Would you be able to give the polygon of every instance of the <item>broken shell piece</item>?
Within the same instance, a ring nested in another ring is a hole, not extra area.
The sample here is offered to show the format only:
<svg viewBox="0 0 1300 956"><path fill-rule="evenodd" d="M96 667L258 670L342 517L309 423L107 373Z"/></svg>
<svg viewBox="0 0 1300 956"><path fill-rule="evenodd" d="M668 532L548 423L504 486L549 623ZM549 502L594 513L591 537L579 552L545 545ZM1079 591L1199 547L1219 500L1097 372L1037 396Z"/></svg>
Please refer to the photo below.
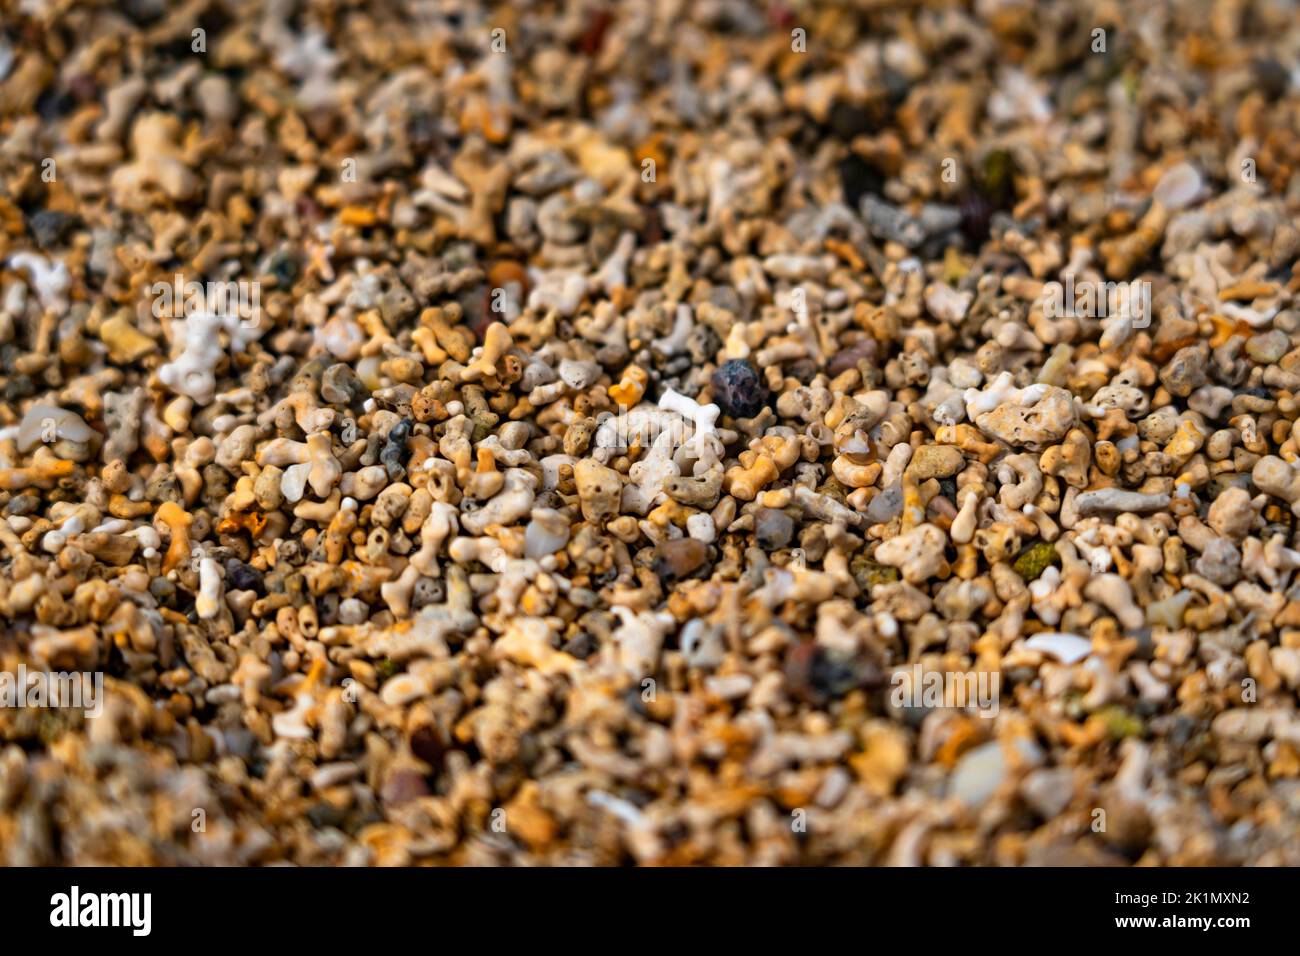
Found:
<svg viewBox="0 0 1300 956"><path fill-rule="evenodd" d="M1078 635L1056 632L1041 632L1032 636L1025 642L1027 647L1050 655L1067 665L1074 664L1088 656L1092 651L1091 641Z"/></svg>
<svg viewBox="0 0 1300 956"><path fill-rule="evenodd" d="M29 408L23 417L17 436L17 445L20 452L27 452L41 443L52 444L63 441L84 445L92 439L100 437L98 433L92 429L74 412L41 403L37 403Z"/></svg>

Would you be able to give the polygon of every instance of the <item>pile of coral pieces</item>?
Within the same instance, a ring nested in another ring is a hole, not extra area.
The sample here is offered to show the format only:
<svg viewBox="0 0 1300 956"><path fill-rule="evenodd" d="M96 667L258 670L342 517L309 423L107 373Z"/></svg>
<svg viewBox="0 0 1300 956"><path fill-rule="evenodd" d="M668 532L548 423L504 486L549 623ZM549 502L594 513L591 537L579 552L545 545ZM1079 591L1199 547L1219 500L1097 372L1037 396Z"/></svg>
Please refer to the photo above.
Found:
<svg viewBox="0 0 1300 956"><path fill-rule="evenodd" d="M0 861L9 864L1300 864L1300 527L1300 26L1283 3L1214 3L1211 16L1175 5L981 0L973 5L698 2L394 3L32 0L0 17L0 660L17 667L104 675L100 710L0 708ZM1136 284L1150 293L1149 312L1053 309L1050 282ZM993 700L897 698L916 669L988 681ZM256 303L247 315L161 297L174 281L239 285Z"/></svg>

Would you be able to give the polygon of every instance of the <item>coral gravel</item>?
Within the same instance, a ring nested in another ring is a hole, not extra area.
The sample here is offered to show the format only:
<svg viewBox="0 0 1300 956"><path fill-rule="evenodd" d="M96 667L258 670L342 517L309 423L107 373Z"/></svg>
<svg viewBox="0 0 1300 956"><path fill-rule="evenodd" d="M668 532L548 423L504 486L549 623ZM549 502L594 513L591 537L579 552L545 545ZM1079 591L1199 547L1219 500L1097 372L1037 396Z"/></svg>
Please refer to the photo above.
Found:
<svg viewBox="0 0 1300 956"><path fill-rule="evenodd" d="M0 0L0 858L6 865L1300 864L1300 601L1294 593L1300 507L1300 29L1287 3L1043 3L627 2ZM93 706L32 705L21 675L83 675L49 690L101 688Z"/></svg>

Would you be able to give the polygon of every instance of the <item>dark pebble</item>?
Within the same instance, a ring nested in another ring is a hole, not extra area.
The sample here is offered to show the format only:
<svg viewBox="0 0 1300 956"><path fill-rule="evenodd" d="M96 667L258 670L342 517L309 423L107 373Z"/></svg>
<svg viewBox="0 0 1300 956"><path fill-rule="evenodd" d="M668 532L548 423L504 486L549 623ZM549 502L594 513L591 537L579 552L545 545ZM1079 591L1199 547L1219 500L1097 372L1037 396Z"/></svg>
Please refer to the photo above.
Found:
<svg viewBox="0 0 1300 956"><path fill-rule="evenodd" d="M31 217L28 224L34 239L41 248L48 249L58 245L78 221L76 216L62 211L42 210Z"/></svg>
<svg viewBox="0 0 1300 956"><path fill-rule="evenodd" d="M177 589L173 582L165 578L155 577L150 581L149 591L157 602L168 607L174 599Z"/></svg>
<svg viewBox="0 0 1300 956"><path fill-rule="evenodd" d="M1155 701L1140 699L1135 706L1135 715L1144 719L1148 719L1155 716L1160 713L1163 705Z"/></svg>
<svg viewBox="0 0 1300 956"><path fill-rule="evenodd" d="M904 103L912 88L912 83L907 77L890 67L886 67L883 72L883 80L889 105L893 108L900 106Z"/></svg>
<svg viewBox="0 0 1300 956"><path fill-rule="evenodd" d="M322 801L315 804L307 810L307 817L312 826L318 829L330 827L341 827L344 820L344 814L340 809L327 802Z"/></svg>
<svg viewBox="0 0 1300 956"><path fill-rule="evenodd" d="M875 166L856 154L852 153L838 163L838 169L844 202L853 210L857 212L861 198L868 194L878 196L882 193L885 183L885 178Z"/></svg>
<svg viewBox="0 0 1300 956"><path fill-rule="evenodd" d="M794 646L787 654L785 665L786 680L794 696L804 701L820 705L826 701L827 697L824 688L820 686L825 680L825 650L811 641L803 641Z"/></svg>
<svg viewBox="0 0 1300 956"><path fill-rule="evenodd" d="M961 214L961 232L973 245L978 245L989 239L992 217L998 208L980 192L972 191L963 195L957 204Z"/></svg>
<svg viewBox="0 0 1300 956"><path fill-rule="evenodd" d="M332 592L316 598L316 606L320 626L332 626L338 622L338 611L341 597L336 593Z"/></svg>
<svg viewBox="0 0 1300 956"><path fill-rule="evenodd" d="M6 514L20 516L31 514L37 510L41 503L40 498L31 494L19 494L10 499L5 508Z"/></svg>
<svg viewBox="0 0 1300 956"><path fill-rule="evenodd" d="M278 288L286 289L291 287L299 274L298 264L292 255L284 251L280 251L275 254L270 261L267 268L268 273L274 277Z"/></svg>
<svg viewBox="0 0 1300 956"><path fill-rule="evenodd" d="M820 647L814 652L811 671L810 684L815 691L829 698L839 698L858 685L859 679L857 669L853 661Z"/></svg>
<svg viewBox="0 0 1300 956"><path fill-rule="evenodd" d="M656 206L641 206L642 223L638 233L639 242L643 245L655 245L662 241L665 233L661 214Z"/></svg>
<svg viewBox="0 0 1300 956"><path fill-rule="evenodd" d="M433 113L427 110L420 110L412 114L407 124L408 137L413 148L422 151L432 150L440 141L440 136L437 119Z"/></svg>
<svg viewBox="0 0 1300 956"><path fill-rule="evenodd" d="M1291 79L1289 70L1275 59L1257 59L1252 65L1256 83L1262 93L1268 100L1278 100L1286 94L1290 86Z"/></svg>
<svg viewBox="0 0 1300 956"><path fill-rule="evenodd" d="M399 481L405 474L405 468L401 463L406 454L406 447L413 422L409 419L404 418L391 428L387 436L387 441L379 456L381 462L384 466L391 481Z"/></svg>
<svg viewBox="0 0 1300 956"><path fill-rule="evenodd" d="M418 758L428 764L436 770L442 766L443 759L450 748L444 735L436 726L428 725L422 725L411 733L409 741L411 752Z"/></svg>
<svg viewBox="0 0 1300 956"><path fill-rule="evenodd" d="M613 15L607 10L597 8L588 17L579 41L579 48L585 56L594 56L599 53L603 45L607 31L614 21Z"/></svg>
<svg viewBox="0 0 1300 956"><path fill-rule="evenodd" d="M755 516L755 539L760 548L770 552L780 550L788 546L793 537L795 527L793 519L782 511L770 508L764 508L759 510Z"/></svg>
<svg viewBox="0 0 1300 956"><path fill-rule="evenodd" d="M716 332L709 326L701 322L696 324L689 335L687 341L687 351L693 363L698 366L711 361L715 358L722 343Z"/></svg>
<svg viewBox="0 0 1300 956"><path fill-rule="evenodd" d="M1152 629L1147 626L1129 634L1137 640L1137 647L1134 653L1134 658L1138 660L1147 661L1155 660L1156 648L1152 635Z"/></svg>
<svg viewBox="0 0 1300 956"><path fill-rule="evenodd" d="M770 400L769 392L761 375L748 360L734 359L726 362L716 370L711 380L714 400L725 414L736 419L752 418L761 412Z"/></svg>
<svg viewBox="0 0 1300 956"><path fill-rule="evenodd" d="M578 659L585 660L593 654L598 646L595 636L584 631L569 640L563 646L562 651Z"/></svg>
<svg viewBox="0 0 1300 956"><path fill-rule="evenodd" d="M811 384L812 380L822 369L814 359L796 359L786 366L786 374L802 384L807 385Z"/></svg>
<svg viewBox="0 0 1300 956"><path fill-rule="evenodd" d="M831 700L838 699L857 687L882 685L883 676L878 667L868 661L847 658L811 641L801 641L787 653L785 668L786 679L793 694L803 700L821 707Z"/></svg>
<svg viewBox="0 0 1300 956"><path fill-rule="evenodd" d="M833 104L828 119L828 124L833 135L848 142L857 136L870 133L874 130L876 117L867 106L842 100L836 100Z"/></svg>
<svg viewBox="0 0 1300 956"><path fill-rule="evenodd" d="M658 558L655 564L656 573L663 578L681 578L691 574L703 565L708 555L708 547L704 542L688 537L684 537L661 543L658 547Z"/></svg>
<svg viewBox="0 0 1300 956"><path fill-rule="evenodd" d="M874 362L878 348L875 339L867 339L841 350L832 357L827 369L827 374L833 378L852 368L856 368L859 361Z"/></svg>
<svg viewBox="0 0 1300 956"><path fill-rule="evenodd" d="M47 89L38 96L35 106L37 112L44 121L53 122L61 119L77 106L73 96L66 91Z"/></svg>
<svg viewBox="0 0 1300 956"><path fill-rule="evenodd" d="M250 590L256 592L260 595L264 595L266 590L261 572L247 564L235 558L226 560L225 567L227 587L231 590Z"/></svg>
<svg viewBox="0 0 1300 956"><path fill-rule="evenodd" d="M736 315L740 315L745 307L744 303L735 288L729 285L716 285L709 291L709 302Z"/></svg>
<svg viewBox="0 0 1300 956"><path fill-rule="evenodd" d="M29 376L25 375L17 375L10 378L4 387L3 396L6 400L15 401L35 394L35 388Z"/></svg>

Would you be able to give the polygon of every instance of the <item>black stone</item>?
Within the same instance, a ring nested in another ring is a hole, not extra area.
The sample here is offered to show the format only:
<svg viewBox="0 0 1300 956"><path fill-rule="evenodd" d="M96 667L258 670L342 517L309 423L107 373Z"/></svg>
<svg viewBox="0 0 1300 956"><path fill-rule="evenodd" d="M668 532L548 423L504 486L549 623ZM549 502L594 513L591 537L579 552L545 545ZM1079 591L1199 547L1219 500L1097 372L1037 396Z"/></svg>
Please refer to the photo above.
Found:
<svg viewBox="0 0 1300 956"><path fill-rule="evenodd" d="M583 632L572 638L564 644L562 650L573 657L584 660L594 653L597 647L597 642L593 634Z"/></svg>
<svg viewBox="0 0 1300 956"><path fill-rule="evenodd" d="M76 216L65 212L52 210L42 210L31 217L28 222L33 238L41 248L48 249L60 243L67 233L78 221Z"/></svg>
<svg viewBox="0 0 1300 956"><path fill-rule="evenodd" d="M759 547L769 552L777 551L788 546L793 537L795 527L793 519L785 513L775 509L765 508L758 511L755 518L755 540Z"/></svg>
<svg viewBox="0 0 1300 956"><path fill-rule="evenodd" d="M885 183L885 178L875 166L856 154L850 154L839 162L838 169L844 202L853 210L857 212L861 198L868 194L878 196L882 193Z"/></svg>
<svg viewBox="0 0 1300 956"><path fill-rule="evenodd" d="M232 590L254 591L260 595L265 595L265 586L261 572L247 564L235 558L226 560L225 568L228 587Z"/></svg>
<svg viewBox="0 0 1300 956"><path fill-rule="evenodd" d="M866 106L837 99L832 106L828 119L828 124L834 136L843 140L848 141L859 135L867 134L873 131L875 116Z"/></svg>
<svg viewBox="0 0 1300 956"><path fill-rule="evenodd" d="M726 362L713 374L712 381L714 399L725 414L737 419L753 418L766 407L770 399L770 395L762 376L748 360L734 359Z"/></svg>
<svg viewBox="0 0 1300 956"><path fill-rule="evenodd" d="M1268 100L1278 100L1286 94L1290 86L1290 73L1287 68L1273 58L1256 59L1252 65L1257 86Z"/></svg>

